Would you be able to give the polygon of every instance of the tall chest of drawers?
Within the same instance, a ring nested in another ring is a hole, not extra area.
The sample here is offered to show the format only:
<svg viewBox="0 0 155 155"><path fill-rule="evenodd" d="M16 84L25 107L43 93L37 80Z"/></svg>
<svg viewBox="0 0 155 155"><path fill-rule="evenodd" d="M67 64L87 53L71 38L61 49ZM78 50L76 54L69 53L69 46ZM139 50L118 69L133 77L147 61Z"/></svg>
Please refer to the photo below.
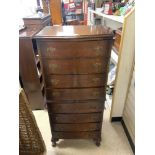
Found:
<svg viewBox="0 0 155 155"><path fill-rule="evenodd" d="M108 28L101 26L52 26L54 27L47 26L42 30L35 36L37 43L41 60L42 70L44 76L46 100L51 128L52 136L52 142L54 147L59 139L93 139L98 147L100 145L103 114L106 91L106 86L108 70L112 44L113 40L113 36L112 31Z"/></svg>

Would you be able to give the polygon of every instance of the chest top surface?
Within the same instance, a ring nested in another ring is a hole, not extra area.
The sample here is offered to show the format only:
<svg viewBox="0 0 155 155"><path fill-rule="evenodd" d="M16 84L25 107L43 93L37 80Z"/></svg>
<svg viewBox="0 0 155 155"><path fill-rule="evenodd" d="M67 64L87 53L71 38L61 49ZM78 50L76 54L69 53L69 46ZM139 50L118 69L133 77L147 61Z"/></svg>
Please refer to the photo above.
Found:
<svg viewBox="0 0 155 155"><path fill-rule="evenodd" d="M50 17L50 14L42 13L44 14L38 15L40 14L34 14L23 18L23 20L31 20L29 19L38 20L42 20L46 19Z"/></svg>
<svg viewBox="0 0 155 155"><path fill-rule="evenodd" d="M107 27L98 25L96 26L90 26L78 25L76 26L47 26L43 28L40 32L35 35L35 38L67 38L76 38L74 39L81 38L87 38L96 37L107 38L112 39L113 37L113 33L111 29Z"/></svg>

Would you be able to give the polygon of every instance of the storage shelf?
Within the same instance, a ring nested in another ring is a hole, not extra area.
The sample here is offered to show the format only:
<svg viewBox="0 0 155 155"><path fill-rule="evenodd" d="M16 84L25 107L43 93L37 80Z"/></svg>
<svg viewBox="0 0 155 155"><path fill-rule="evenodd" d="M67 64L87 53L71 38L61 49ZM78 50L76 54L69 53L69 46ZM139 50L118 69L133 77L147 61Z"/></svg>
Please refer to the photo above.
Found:
<svg viewBox="0 0 155 155"><path fill-rule="evenodd" d="M92 13L94 13L98 15L111 20L116 21L120 23L123 23L124 21L124 16L119 16L111 15L107 15L98 11L95 11L90 9L89 11Z"/></svg>

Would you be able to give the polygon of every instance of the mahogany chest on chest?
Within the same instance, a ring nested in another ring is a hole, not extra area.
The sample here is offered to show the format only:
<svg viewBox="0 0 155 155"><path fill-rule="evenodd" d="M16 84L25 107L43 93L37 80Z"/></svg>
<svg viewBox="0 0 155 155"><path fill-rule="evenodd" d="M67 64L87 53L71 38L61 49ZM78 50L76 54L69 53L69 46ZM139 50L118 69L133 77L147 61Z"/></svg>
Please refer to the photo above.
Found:
<svg viewBox="0 0 155 155"><path fill-rule="evenodd" d="M52 26L54 27L47 26L34 37L36 38L42 65L42 69L45 85L45 91L51 129L53 146L55 146L57 140L62 139L93 139L98 147L100 145L101 137L102 123L104 106L106 91L106 86L108 70L112 44L113 42L113 36L112 31L108 28L101 26Z"/></svg>

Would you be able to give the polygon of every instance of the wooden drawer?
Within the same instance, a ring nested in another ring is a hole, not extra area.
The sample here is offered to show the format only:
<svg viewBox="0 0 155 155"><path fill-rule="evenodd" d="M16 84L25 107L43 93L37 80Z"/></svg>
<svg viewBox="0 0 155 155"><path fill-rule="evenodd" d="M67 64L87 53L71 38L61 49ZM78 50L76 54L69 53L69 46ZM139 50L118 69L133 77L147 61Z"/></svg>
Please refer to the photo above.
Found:
<svg viewBox="0 0 155 155"><path fill-rule="evenodd" d="M89 88L73 89L46 89L46 94L47 100L79 100L96 99L104 99L105 95L105 87L101 87L99 88Z"/></svg>
<svg viewBox="0 0 155 155"><path fill-rule="evenodd" d="M94 138L100 137L100 131L91 131L87 132L52 132L52 136L55 138L64 139L84 139L82 138L91 139L89 138L94 139L96 139Z"/></svg>
<svg viewBox="0 0 155 155"><path fill-rule="evenodd" d="M64 59L62 60L42 59L43 60L44 72L46 75L53 74L82 74L99 73L104 73L108 68L108 59L105 59L101 57L100 58L96 58L86 59L83 58L79 59Z"/></svg>
<svg viewBox="0 0 155 155"><path fill-rule="evenodd" d="M107 40L101 41L78 41L80 42L66 41L68 42L64 41L58 42L54 41L50 42L48 41L40 42L40 46L41 56L47 58L53 58L51 59L58 58L68 58L93 57L100 56L107 57L110 53L110 51L106 49L110 49L109 45Z"/></svg>
<svg viewBox="0 0 155 155"><path fill-rule="evenodd" d="M49 113L68 113L66 114L71 113L87 113L98 112L102 112L104 108L104 102L95 101L83 102L77 101L79 102L65 104L60 102L59 104L49 103L47 103Z"/></svg>
<svg viewBox="0 0 155 155"><path fill-rule="evenodd" d="M53 131L61 131L59 132L64 131L70 132L85 131L95 131L100 130L101 126L101 123L84 123L82 124L54 124L53 127Z"/></svg>
<svg viewBox="0 0 155 155"><path fill-rule="evenodd" d="M102 120L103 114L102 112L100 113L96 113L80 114L49 114L49 117L53 123L82 123L97 122L101 122Z"/></svg>
<svg viewBox="0 0 155 155"><path fill-rule="evenodd" d="M55 75L45 76L46 85L47 89L48 87L57 88L74 88L91 87L95 87L104 86L106 83L106 79L105 74L92 74L87 75Z"/></svg>

